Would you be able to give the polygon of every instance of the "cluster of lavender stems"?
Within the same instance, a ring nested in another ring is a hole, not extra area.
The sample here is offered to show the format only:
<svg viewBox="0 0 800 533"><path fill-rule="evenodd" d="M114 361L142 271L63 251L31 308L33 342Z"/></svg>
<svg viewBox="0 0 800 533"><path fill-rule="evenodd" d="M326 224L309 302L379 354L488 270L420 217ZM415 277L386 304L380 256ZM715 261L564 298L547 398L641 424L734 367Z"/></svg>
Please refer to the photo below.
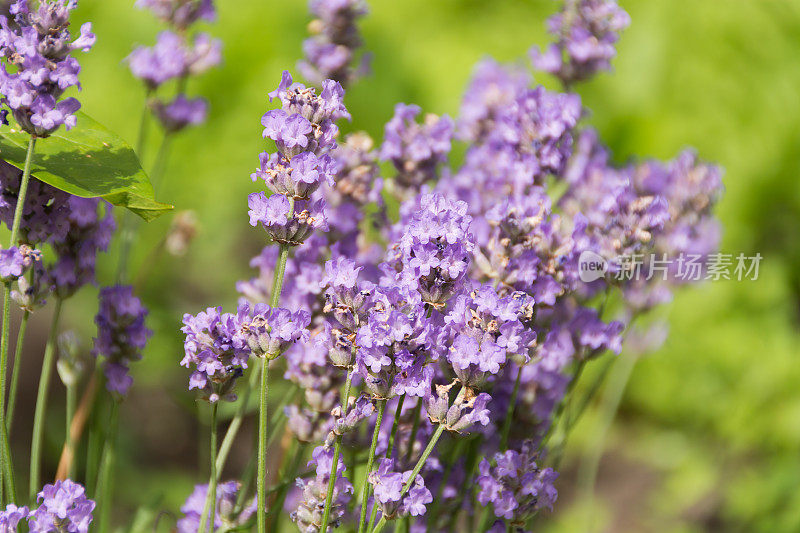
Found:
<svg viewBox="0 0 800 533"><path fill-rule="evenodd" d="M477 65L456 118L426 114L416 105L398 104L379 148L364 132L341 137L337 122L349 118L343 86L355 82L354 56L361 40L354 22L367 12L361 0L313 0L315 36L306 43L302 73L317 86L303 85L284 72L261 119L266 147L251 178L266 189L247 196L249 224L264 231L268 244L252 264L259 275L236 285L241 297L235 311L214 307L183 317L184 355L180 364L191 371L187 388L210 405L210 455L208 484L196 486L181 510L178 532L276 530L284 513L305 533L340 528L376 533L388 526L418 530L529 531L539 514L556 504L559 458L571 429L591 399L575 387L586 365L610 352L620 353L635 320L666 301L680 282L675 272L647 280L626 278L623 265L590 283L580 280L581 254L608 259L650 254L710 256L719 246L719 227L712 211L722 192L721 172L689 150L667 163L647 159L617 166L596 132L580 123L585 113L574 85L608 69L627 16L613 0L568 0L549 25L557 41L545 52L531 51L533 66L562 80L564 93L533 85L529 71L488 59ZM9 246L0 252L4 300L0 363L0 503L0 529L88 532L97 504L99 532L110 532L119 408L133 383L131 372L152 333L145 326L147 311L131 286L119 284L101 288L92 358L81 359L80 342L63 336L57 369L67 389L67 434L57 483L41 486L41 448L50 377L57 352L59 322L65 301L94 279L97 254L108 247L116 226L104 201L73 197L30 176L36 141L75 124L78 101L62 94L77 83L79 64L70 53L89 49L95 40L88 24L72 42L67 25L76 2L16 0L0 23L0 105L31 138L23 170L0 164L0 220L12 230ZM127 61L149 91L144 117L153 112L166 131L156 175L171 135L206 118L205 102L185 97L186 80L218 63L220 45L204 34L188 38L193 24L216 17L211 0L138 0L170 27L152 48L137 48ZM15 398L20 351L28 318L50 299L55 301L34 416L28 508L18 498L8 437ZM219 480L255 390L259 393L254 469L239 482ZM88 462L84 486L76 483L74 453L85 423L76 415L77 391L91 361L96 365L81 402L90 412L92 432L104 432L101 455ZM280 432L297 441L282 462L277 484L268 492L267 455ZM23 310L7 407L5 398L12 301ZM269 412L270 365L281 369L292 390ZM239 401L220 443L218 413L220 403ZM155 91L169 80L176 80L180 94L171 102L160 101ZM117 281L125 280L130 231L124 227ZM449 155L458 142L466 148L462 164L452 167ZM391 175L382 177L378 161L391 163ZM142 156L147 122L143 121L138 152ZM389 214L391 205L400 205L396 221ZM255 475L256 495L247 489Z"/></svg>

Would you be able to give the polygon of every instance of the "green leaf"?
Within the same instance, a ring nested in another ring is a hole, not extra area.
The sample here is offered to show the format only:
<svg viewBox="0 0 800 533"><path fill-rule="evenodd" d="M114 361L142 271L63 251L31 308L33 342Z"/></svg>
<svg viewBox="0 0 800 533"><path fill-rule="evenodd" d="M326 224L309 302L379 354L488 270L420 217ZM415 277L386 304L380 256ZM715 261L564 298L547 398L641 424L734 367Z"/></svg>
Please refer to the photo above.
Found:
<svg viewBox="0 0 800 533"><path fill-rule="evenodd" d="M153 188L134 150L121 138L83 113L77 112L77 126L67 132L63 127L50 137L37 140L31 168L34 177L54 187L80 197L101 197L116 206L126 207L144 219L149 221L174 208L173 206L155 201ZM19 168L23 168L29 139L29 134L12 127L0 132L0 158Z"/></svg>

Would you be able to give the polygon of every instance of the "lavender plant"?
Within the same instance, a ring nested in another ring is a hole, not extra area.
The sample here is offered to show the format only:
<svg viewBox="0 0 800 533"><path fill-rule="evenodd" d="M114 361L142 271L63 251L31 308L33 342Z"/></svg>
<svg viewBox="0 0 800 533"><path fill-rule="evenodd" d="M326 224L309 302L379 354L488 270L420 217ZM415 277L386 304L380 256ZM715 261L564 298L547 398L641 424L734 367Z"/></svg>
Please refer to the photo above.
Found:
<svg viewBox="0 0 800 533"><path fill-rule="evenodd" d="M300 70L317 87L296 83L286 71L268 100L280 105L261 116L262 135L269 143L250 179L268 188L247 196L249 224L264 229L267 245L251 263L259 274L236 285L241 297L234 313L215 307L183 316L184 356L179 365L190 369L187 388L210 407L210 453L208 484L194 486L175 528L181 532L277 531L286 516L303 532L409 530L528 531L542 510L552 510L557 500L558 459L569 432L590 398L579 398L577 384L589 362L622 352L635 319L663 303L682 281L676 270L665 268L662 276L637 277L625 258L693 254L702 262L718 249L719 228L712 212L722 190L721 171L687 150L671 162L635 161L618 167L596 132L581 123L586 111L572 87L609 68L619 33L630 20L613 0L568 0L549 25L557 41L543 52L531 51L534 67L560 79L564 93L535 86L528 70L487 59L477 64L456 118L424 114L419 106L398 103L379 146L364 132L340 137L338 121L349 118L343 86L356 82L357 19L367 13L361 0L311 1L315 21ZM69 53L94 43L88 24L71 43L67 21L75 2L42 0L36 9L19 0L0 21L1 102L30 140L23 170L0 163L0 218L11 230L11 244L0 251L0 277L5 285L0 390L4 394L11 300L23 309L8 409L0 393L0 498L8 506L0 514L0 528L13 532L26 520L30 531L88 532L97 501L99 532L110 531L119 407L133 383L131 371L153 333L145 325L147 310L131 286L117 284L100 289L93 376L86 385L80 410L74 396L82 380L74 341L64 341L58 370L68 388L67 431L58 481L39 490L43 418L63 302L95 279L97 255L108 247L115 228L105 199L79 197L30 176L36 140L76 126L77 101L62 94L77 83L78 63ZM148 95L145 119L152 110L168 137L206 118L206 103L185 95L186 80L220 62L220 44L204 34L188 37L193 24L216 16L211 0L138 0L169 26L153 48L138 48L127 58L133 74L144 82ZM40 379L31 455L30 498L18 499L8 435L16 392L18 358L28 316L54 297L55 307ZM237 480L219 482L254 392L259 394L254 468ZM101 455L87 460L84 486L77 483L74 457L89 410L95 433L105 425ZM238 402L220 443L218 411L222 402ZM581 269L586 256L604 261L608 269L586 280ZM269 403L270 378L284 381L289 390L281 401ZM178 95L168 102L155 92L174 79ZM267 459L275 454L278 473L268 472ZM125 278L126 237L118 277ZM451 156L454 147L463 148L463 161ZM141 156L146 128L144 121L138 149ZM277 437L293 446L271 447ZM379 159L390 172L382 177Z"/></svg>

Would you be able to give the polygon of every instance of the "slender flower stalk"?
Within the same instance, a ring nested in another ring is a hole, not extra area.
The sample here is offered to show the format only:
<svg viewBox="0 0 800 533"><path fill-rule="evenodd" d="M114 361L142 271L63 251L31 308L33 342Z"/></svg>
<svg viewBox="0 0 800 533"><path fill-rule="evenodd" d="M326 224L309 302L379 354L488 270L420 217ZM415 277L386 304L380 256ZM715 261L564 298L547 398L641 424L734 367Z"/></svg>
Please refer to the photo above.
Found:
<svg viewBox="0 0 800 533"><path fill-rule="evenodd" d="M21 355L24 344L24 340L31 311L25 310L21 319L15 349L11 381L9 388L8 403L6 410L6 425L9 435L12 428L17 396L17 391L18 387L21 363Z"/></svg>
<svg viewBox="0 0 800 533"><path fill-rule="evenodd" d="M338 476L338 466L341 446L342 436L338 435L335 440L334 448L334 452L328 485L320 531L327 531L327 527L329 521L335 486L335 482ZM347 413L351 385L354 372L349 370L341 400L342 412L342 417L345 417Z"/></svg>
<svg viewBox="0 0 800 533"><path fill-rule="evenodd" d="M14 215L13 224L11 231L10 242L10 246L15 246L19 234L20 226L29 184L31 172L31 166L37 138L36 135L31 135L27 149L25 162L19 190L18 199Z"/></svg>
<svg viewBox="0 0 800 533"><path fill-rule="evenodd" d="M594 434L592 444L580 464L578 474L578 490L586 503L591 504L594 499L594 492L597 474L609 430L616 416L629 380L638 357L636 353L626 353L616 360L612 371L599 409L600 415L599 424ZM588 527L592 524L592 514L591 505L587 505L586 518Z"/></svg>
<svg viewBox="0 0 800 533"><path fill-rule="evenodd" d="M75 445L72 435L71 429L76 410L77 398L77 392L75 384L70 383L66 385L66 408L65 433L66 437L64 445L70 449L74 449ZM70 478L74 478L74 462L72 462L68 475Z"/></svg>
<svg viewBox="0 0 800 533"><path fill-rule="evenodd" d="M387 449L384 458L390 458L394 449L395 444L400 422L400 418L402 414L402 408L404 404L406 396L404 393L399 398L396 408L393 422L387 446ZM369 520L366 531L372 531L377 518L378 506L376 501L372 507ZM366 498L362 501L364 501L363 505L366 505Z"/></svg>
<svg viewBox="0 0 800 533"><path fill-rule="evenodd" d="M30 483L29 494L31 500L35 499L41 479L41 450L43 437L46 408L49 385L54 364L55 349L57 342L58 328L63 304L63 300L57 297L50 327L47 343L45 349L36 402L31 443Z"/></svg>
<svg viewBox="0 0 800 533"><path fill-rule="evenodd" d="M257 521L259 533L264 533L266 529L266 459L268 432L268 393L269 363L272 357L280 354L270 354L262 358L260 395L259 406L258 447L257 453L258 457L257 476ZM276 309L279 304L289 252L289 244L281 244L275 271L271 300L271 306ZM292 200L288 218L292 218L294 211L294 204Z"/></svg>
<svg viewBox="0 0 800 533"><path fill-rule="evenodd" d="M215 522L217 483L217 470L216 466L217 444L217 415L218 403L211 404L210 451L210 476L207 494L200 521L198 533L206 533L206 523L212 533L215 529Z"/></svg>
<svg viewBox="0 0 800 533"><path fill-rule="evenodd" d="M377 417L368 456L363 485L361 501L361 510L358 529L359 533L364 532L367 525L366 519L367 515L367 506L371 484L367 481L372 470L375 457L375 452L377 445L386 402L386 400L378 400Z"/></svg>
<svg viewBox="0 0 800 533"><path fill-rule="evenodd" d="M119 410L120 402L116 399L111 403L109 416L108 429L101 464L100 475L98 479L98 484L96 492L99 496L98 501L100 502L99 523L99 533L107 533L110 531L112 506L113 502L114 478L117 449Z"/></svg>
<svg viewBox="0 0 800 533"><path fill-rule="evenodd" d="M15 496L13 466L13 461L7 435L9 425L7 419L5 401L10 329L10 313L11 287L9 282L5 284L2 323L2 331L0 339L0 438L2 449L0 453L0 473L9 491L9 496ZM29 142L12 225L9 248L15 246L19 233L31 171L31 164L36 142L36 135L31 135Z"/></svg>
<svg viewBox="0 0 800 533"><path fill-rule="evenodd" d="M258 426L258 444L257 455L258 459L257 468L257 521L259 533L266 533L266 459L268 431L267 425L268 421L267 411L269 366L269 361L265 356L262 360Z"/></svg>

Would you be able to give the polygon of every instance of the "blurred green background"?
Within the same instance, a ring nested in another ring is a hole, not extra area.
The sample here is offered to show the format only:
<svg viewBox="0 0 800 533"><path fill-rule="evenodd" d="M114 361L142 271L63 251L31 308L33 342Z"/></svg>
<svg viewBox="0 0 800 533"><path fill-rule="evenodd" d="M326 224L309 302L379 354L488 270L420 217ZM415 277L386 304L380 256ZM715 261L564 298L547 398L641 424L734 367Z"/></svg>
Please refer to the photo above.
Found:
<svg viewBox="0 0 800 533"><path fill-rule="evenodd" d="M724 225L724 252L764 255L758 282L715 282L679 293L672 305L658 312L672 327L665 347L638 362L619 414L610 432L597 483L596 531L653 531L800 532L800 220L800 0L620 0L634 21L621 39L615 71L577 88L592 113L588 118L622 161L634 155L669 158L688 145L725 167L726 194L717 211ZM209 122L176 138L159 199L195 212L201 228L186 257L159 259L142 294L151 311L149 325L156 333L141 363L134 365L135 391L124 406L119 497L125 513L146 502L177 510L193 484L205 480L204 451L196 445L203 430L191 417L197 413L185 388L188 372L177 365L183 354L179 331L181 315L212 305L234 306L236 280L250 276L248 261L263 245L264 233L248 226L246 195L259 188L248 178L264 146L259 121L283 69L295 70L309 19L305 2L298 0L219 1L219 22L204 28L224 41L224 65L190 84L189 92L206 96L212 105ZM346 97L354 119L344 130L364 129L378 139L396 101L414 102L429 112L455 114L474 63L488 54L502 61L523 60L531 44L545 44L544 19L559 7L552 0L369 0L371 12L362 25L367 49L374 54L373 74L357 83ZM151 44L160 27L148 13L133 8L133 0L81 0L75 19L92 21L99 41L91 53L81 56L84 111L135 143L144 95L122 61L135 44ZM582 531L586 504L571 491L579 460L598 433L597 418L589 413L570 445L559 488L563 493L554 513L538 525L544 531ZM26 354L22 408L31 410L49 310L33 318ZM68 303L66 324L91 339L97 292L89 289ZM143 227L132 259L141 265L171 222L168 216ZM50 457L55 457L63 437L62 409L53 406L47 436ZM109 253L99 273L101 283L110 283L115 262ZM153 134L144 159L150 166L160 138ZM29 434L22 416L18 440ZM245 458L232 457L232 468L240 467ZM554 88L552 78L538 80Z"/></svg>

